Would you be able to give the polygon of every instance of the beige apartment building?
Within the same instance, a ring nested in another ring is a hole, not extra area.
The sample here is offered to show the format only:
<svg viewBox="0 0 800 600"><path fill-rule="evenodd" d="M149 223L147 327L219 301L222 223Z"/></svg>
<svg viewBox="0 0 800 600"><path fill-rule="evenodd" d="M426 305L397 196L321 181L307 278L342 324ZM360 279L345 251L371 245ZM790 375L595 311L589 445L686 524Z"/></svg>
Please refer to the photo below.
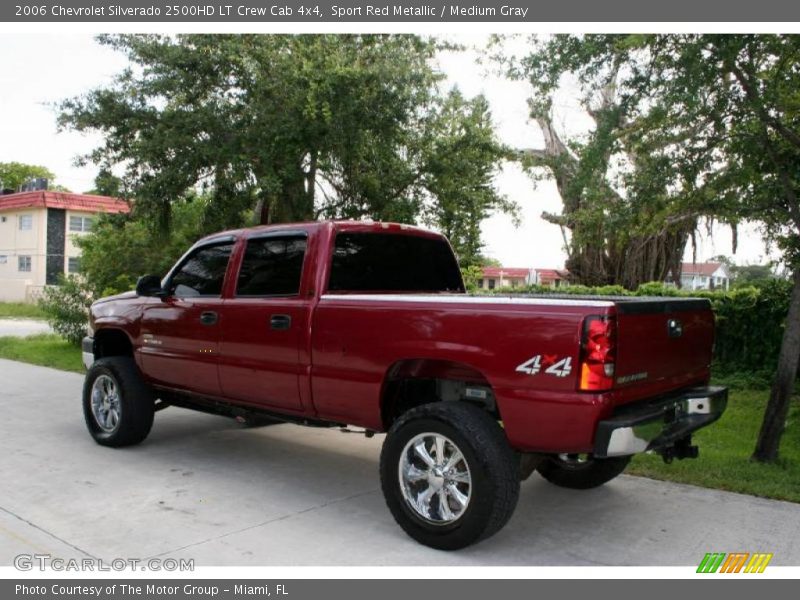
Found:
<svg viewBox="0 0 800 600"><path fill-rule="evenodd" d="M111 197L47 191L33 191L0 195L0 301L32 302L44 286L56 284L60 274L77 272L81 251L74 243L74 237L88 232L98 214L129 212L129 205L125 201Z"/></svg>

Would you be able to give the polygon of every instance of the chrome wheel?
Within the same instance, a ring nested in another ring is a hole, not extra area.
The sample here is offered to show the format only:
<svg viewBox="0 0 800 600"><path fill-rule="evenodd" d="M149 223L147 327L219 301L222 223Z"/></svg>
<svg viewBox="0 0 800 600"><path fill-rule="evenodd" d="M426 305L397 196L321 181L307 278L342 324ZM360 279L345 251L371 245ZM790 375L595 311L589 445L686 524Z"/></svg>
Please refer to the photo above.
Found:
<svg viewBox="0 0 800 600"><path fill-rule="evenodd" d="M114 379L104 374L97 377L92 385L91 396L91 404L92 414L96 423L102 431L108 433L112 432L118 427L120 420L120 398L117 384Z"/></svg>
<svg viewBox="0 0 800 600"><path fill-rule="evenodd" d="M455 522L465 513L470 501L472 490L472 482L469 467L461 451L448 437L435 433L422 433L411 439L403 449L399 462L398 475L403 496L407 504L417 515L434 524L445 525Z"/></svg>

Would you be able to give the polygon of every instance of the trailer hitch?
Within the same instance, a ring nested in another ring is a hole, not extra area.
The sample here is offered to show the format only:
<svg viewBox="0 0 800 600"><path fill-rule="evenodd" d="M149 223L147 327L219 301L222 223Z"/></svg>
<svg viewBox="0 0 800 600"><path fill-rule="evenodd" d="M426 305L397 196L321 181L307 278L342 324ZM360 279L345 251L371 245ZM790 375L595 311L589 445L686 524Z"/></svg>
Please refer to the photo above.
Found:
<svg viewBox="0 0 800 600"><path fill-rule="evenodd" d="M681 460L689 458L693 459L699 457L699 447L691 444L691 434L676 441L675 443L664 447L658 450L658 451L665 463L669 464L675 459Z"/></svg>

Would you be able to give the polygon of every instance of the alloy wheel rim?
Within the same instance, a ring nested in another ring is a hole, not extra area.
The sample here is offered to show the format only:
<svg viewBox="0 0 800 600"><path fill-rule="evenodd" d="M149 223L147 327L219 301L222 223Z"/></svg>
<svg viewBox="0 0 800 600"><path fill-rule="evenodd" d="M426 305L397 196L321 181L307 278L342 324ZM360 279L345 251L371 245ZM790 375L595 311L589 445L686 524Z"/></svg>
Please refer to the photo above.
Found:
<svg viewBox="0 0 800 600"><path fill-rule="evenodd" d="M411 439L402 450L398 468L398 474L400 485L405 502L416 515L428 522L438 525L447 525L456 521L464 515L471 499L472 487L471 474L466 459L456 444L447 437L437 433L422 433Z"/></svg>
<svg viewBox="0 0 800 600"><path fill-rule="evenodd" d="M118 387L114 379L104 374L97 377L92 385L91 396L91 405L93 418L98 426L103 432L110 433L116 430L120 421L120 399Z"/></svg>

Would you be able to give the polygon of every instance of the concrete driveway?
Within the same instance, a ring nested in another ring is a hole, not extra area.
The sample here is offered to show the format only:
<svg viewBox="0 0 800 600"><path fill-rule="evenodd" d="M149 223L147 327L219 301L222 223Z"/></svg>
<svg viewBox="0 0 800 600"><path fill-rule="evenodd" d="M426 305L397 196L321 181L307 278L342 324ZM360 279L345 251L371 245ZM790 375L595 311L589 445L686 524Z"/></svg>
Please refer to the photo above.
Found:
<svg viewBox="0 0 800 600"><path fill-rule="evenodd" d="M378 487L377 462L382 439L286 425L245 430L231 420L171 408L157 414L152 435L139 447L117 450L97 446L85 432L80 405L82 376L0 359L0 565L9 565L18 553L47 552L59 557L142 558L160 556L192 558L200 565L696 565L707 551L774 552L773 565L800 565L800 505L625 476L599 489L583 492L558 489L535 475L523 485L519 506L509 525L492 539L454 554L432 550L412 542L393 522Z"/></svg>
<svg viewBox="0 0 800 600"><path fill-rule="evenodd" d="M8 336L23 337L36 334L47 333L52 333L50 326L44 321L32 319L16 319L4 318L0 320L0 337Z"/></svg>

